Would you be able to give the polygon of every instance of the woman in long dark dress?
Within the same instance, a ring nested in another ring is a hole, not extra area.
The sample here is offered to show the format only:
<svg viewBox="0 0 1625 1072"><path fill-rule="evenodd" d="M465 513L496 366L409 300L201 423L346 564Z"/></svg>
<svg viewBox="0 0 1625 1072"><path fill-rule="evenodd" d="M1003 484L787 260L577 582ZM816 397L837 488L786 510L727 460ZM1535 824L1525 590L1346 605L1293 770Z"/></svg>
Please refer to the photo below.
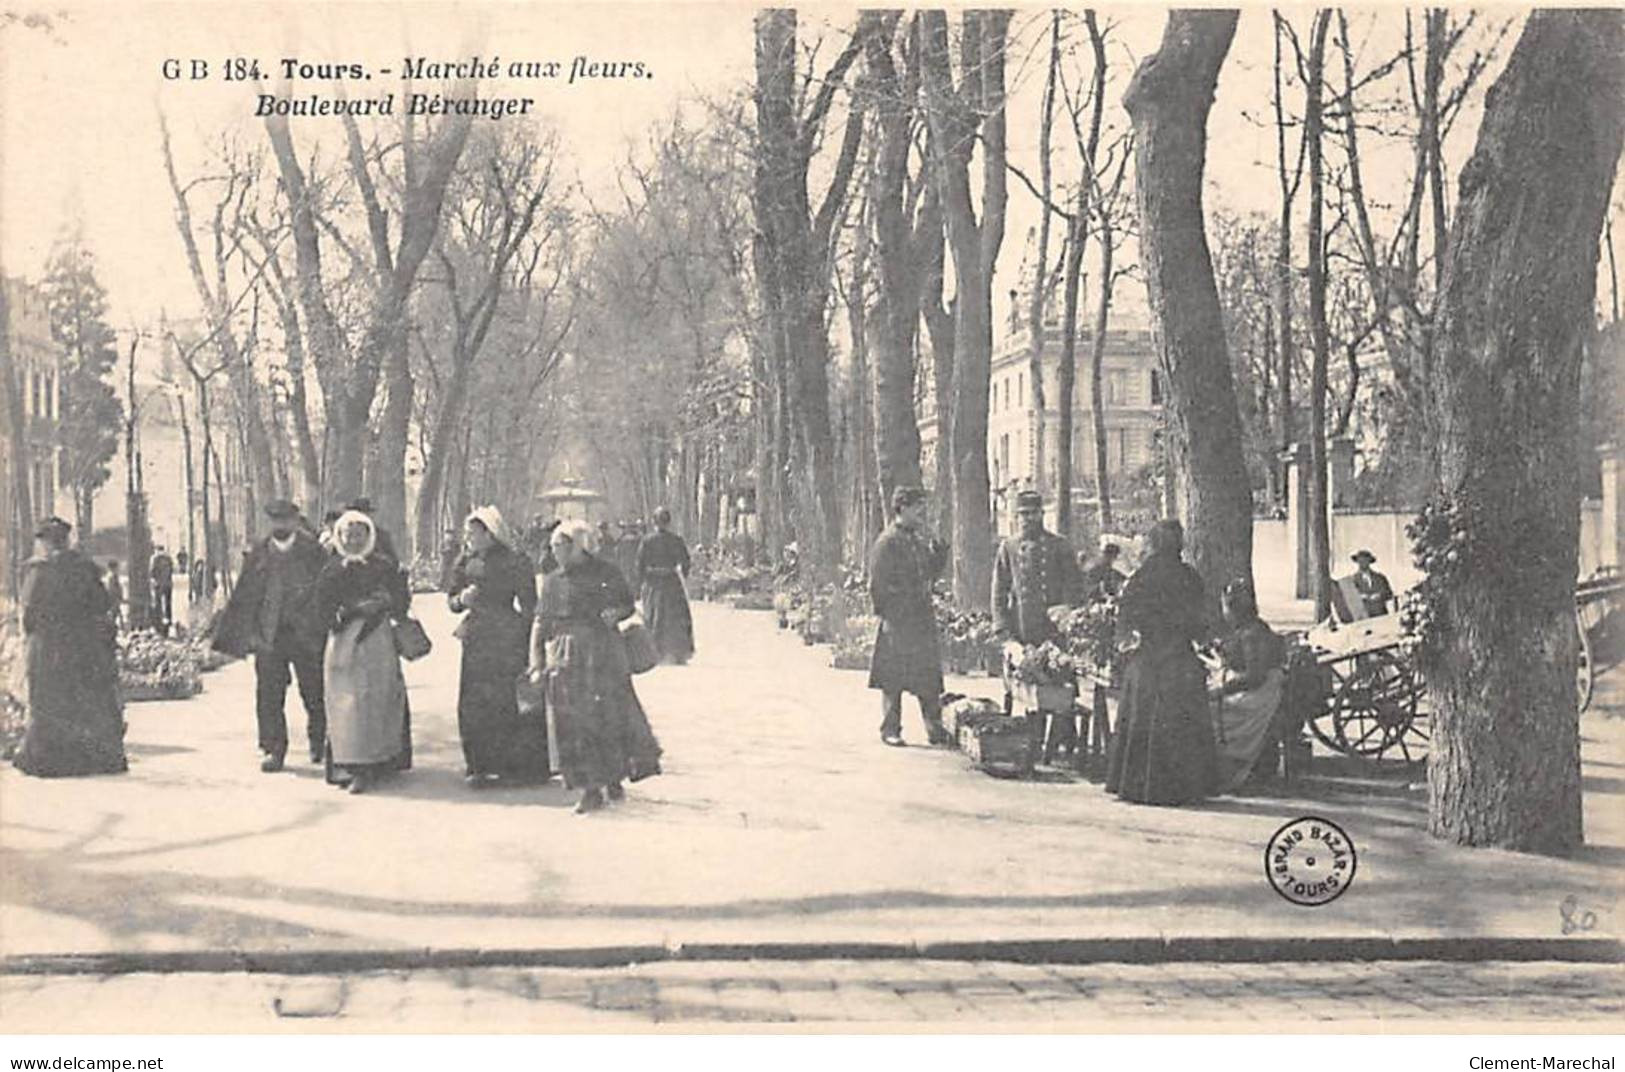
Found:
<svg viewBox="0 0 1625 1072"><path fill-rule="evenodd" d="M644 618L663 660L680 665L685 663L693 656L695 649L692 618L684 583L692 565L685 540L669 530L671 515L667 508L659 507L652 516L656 531L643 538L636 557L636 572Z"/></svg>
<svg viewBox="0 0 1625 1072"><path fill-rule="evenodd" d="M1138 632L1139 642L1127 660L1117 725L1110 751L1106 789L1127 801L1152 804L1184 804L1212 795L1216 786L1216 756L1203 667L1192 644L1206 636L1203 579L1182 559L1183 531L1177 521L1162 521L1153 528L1148 538L1150 554L1124 586L1119 607L1118 630Z"/></svg>
<svg viewBox="0 0 1625 1072"><path fill-rule="evenodd" d="M660 749L633 687L627 657L616 626L634 612L633 594L616 566L587 551L593 534L584 522L566 521L553 532L550 543L560 569L544 575L535 625L531 633L530 674L533 681L545 680L548 706L555 724L560 766L568 787L582 791L576 812L587 813L624 798L623 780L638 781L659 772Z"/></svg>
<svg viewBox="0 0 1625 1072"><path fill-rule="evenodd" d="M70 524L53 516L38 527L39 554L28 562L22 592L27 674L28 724L14 764L25 773L44 778L124 772L128 769L123 745L124 723L118 692L112 601L92 560L67 546Z"/></svg>
<svg viewBox="0 0 1625 1072"><path fill-rule="evenodd" d="M534 714L521 716L514 685L527 666L528 636L537 601L535 571L528 556L513 546L512 539L496 507L487 506L473 512L466 525L468 549L452 567L448 601L453 612L468 614L458 631L463 644L458 699L458 722L469 783L478 789L495 779L538 780L549 777L545 720Z"/></svg>
<svg viewBox="0 0 1625 1072"><path fill-rule="evenodd" d="M329 630L323 666L328 729L327 756L329 781L361 794L384 774L410 766L410 734L404 678L390 622L409 613L410 593L407 578L393 557L377 549L377 530L368 515L352 509L341 516L334 525L334 555L317 580L318 612Z"/></svg>

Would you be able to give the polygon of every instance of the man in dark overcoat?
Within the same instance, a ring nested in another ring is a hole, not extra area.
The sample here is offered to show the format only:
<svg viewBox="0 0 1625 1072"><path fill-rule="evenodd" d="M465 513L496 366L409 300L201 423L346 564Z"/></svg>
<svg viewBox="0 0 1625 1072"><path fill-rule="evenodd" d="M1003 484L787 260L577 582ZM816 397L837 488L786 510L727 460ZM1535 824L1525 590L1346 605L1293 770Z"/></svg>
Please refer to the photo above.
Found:
<svg viewBox="0 0 1625 1072"><path fill-rule="evenodd" d="M284 703L290 679L296 679L307 718L307 737L312 763L324 760L326 733L322 656L327 632L315 600L316 581L329 557L318 541L298 524L298 512L291 502L276 499L264 507L272 530L250 552L242 575L214 633L214 649L238 656L254 655L256 682L256 712L262 771L282 770L289 741Z"/></svg>
<svg viewBox="0 0 1625 1072"><path fill-rule="evenodd" d="M919 487L898 487L892 497L893 520L882 532L872 551L869 568L869 585L874 611L880 619L868 686L883 693L882 741L889 746L902 746L901 697L907 691L917 698L930 744L951 743L941 720L942 671L935 618L931 598L931 584L947 564L947 545L932 537L926 527L926 494Z"/></svg>
<svg viewBox="0 0 1625 1072"><path fill-rule="evenodd" d="M1002 542L995 555L992 588L992 608L996 626L1002 638L1025 645L1039 644L1055 636L1056 630L1047 612L1050 606L1079 604L1085 595L1083 579L1073 550L1065 539L1044 529L1043 499L1036 491L1024 490L1017 495L1016 507L1020 532Z"/></svg>

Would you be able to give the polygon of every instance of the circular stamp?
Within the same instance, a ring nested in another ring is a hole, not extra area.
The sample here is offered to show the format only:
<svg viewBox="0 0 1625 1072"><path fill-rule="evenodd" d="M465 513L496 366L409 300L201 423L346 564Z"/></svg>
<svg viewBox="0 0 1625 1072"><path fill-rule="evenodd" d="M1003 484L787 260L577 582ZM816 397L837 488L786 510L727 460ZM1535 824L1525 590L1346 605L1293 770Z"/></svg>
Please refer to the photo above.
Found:
<svg viewBox="0 0 1625 1072"><path fill-rule="evenodd" d="M1264 857L1266 877L1279 895L1297 905L1314 907L1330 903L1346 891L1354 878L1357 862L1356 848L1345 831L1335 823L1320 817L1308 816L1287 822L1273 834L1266 846Z"/></svg>

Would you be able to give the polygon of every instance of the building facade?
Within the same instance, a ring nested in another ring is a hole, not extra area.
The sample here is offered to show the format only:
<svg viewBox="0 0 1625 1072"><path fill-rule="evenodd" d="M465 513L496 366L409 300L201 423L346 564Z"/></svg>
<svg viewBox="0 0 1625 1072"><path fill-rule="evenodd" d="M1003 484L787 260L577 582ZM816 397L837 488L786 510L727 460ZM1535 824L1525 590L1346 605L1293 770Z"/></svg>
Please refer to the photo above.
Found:
<svg viewBox="0 0 1625 1072"><path fill-rule="evenodd" d="M45 298L39 289L21 279L0 279L3 296L0 308L0 346L4 346L7 360L0 368L9 368L20 401L23 423L21 456L14 450L10 409L0 396L0 527L7 589L13 588L22 563L32 553L32 534L20 530L19 485L26 485L34 520L55 514L73 520L73 496L61 479L60 449L57 442L64 357L52 339Z"/></svg>
<svg viewBox="0 0 1625 1072"><path fill-rule="evenodd" d="M1031 488L1044 495L1050 522L1054 523L1059 461L1059 379L1065 339L1058 313L1046 319L1041 355L1044 382L1043 451L1038 451L1038 426L1031 393L1031 335L1019 301L1012 300L1012 313L995 342L989 387L988 466L996 530L1010 532L1015 492ZM1105 345L1102 385L1108 477L1115 482L1125 480L1155 462L1156 434L1161 422L1163 392L1149 322L1143 310L1127 305L1113 313ZM1072 498L1075 513L1094 503L1096 460L1090 368L1093 342L1093 325L1080 325L1075 355L1072 444ZM938 426L929 354L925 354L917 380L917 403L926 480L933 479L932 462Z"/></svg>

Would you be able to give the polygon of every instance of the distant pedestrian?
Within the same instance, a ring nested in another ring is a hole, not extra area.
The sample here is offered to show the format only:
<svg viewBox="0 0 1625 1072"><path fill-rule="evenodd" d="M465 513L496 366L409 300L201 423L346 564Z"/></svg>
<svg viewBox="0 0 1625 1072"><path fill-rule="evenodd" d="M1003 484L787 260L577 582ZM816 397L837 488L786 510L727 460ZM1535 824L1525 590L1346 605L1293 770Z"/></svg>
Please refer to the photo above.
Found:
<svg viewBox="0 0 1625 1072"><path fill-rule="evenodd" d="M175 561L160 544L156 549L151 561L150 573L153 601L154 628L162 635L168 636L173 623L173 590Z"/></svg>
<svg viewBox="0 0 1625 1072"><path fill-rule="evenodd" d="M1350 557L1357 567L1356 573L1339 579L1334 586L1334 608L1342 621L1346 622L1387 615L1395 597L1387 577L1373 568L1376 558L1370 550L1360 549Z"/></svg>
<svg viewBox="0 0 1625 1072"><path fill-rule="evenodd" d="M1149 555L1124 586L1117 625L1123 636L1139 635L1127 660L1117 722L1108 761L1107 791L1131 802L1166 805L1192 802L1210 795L1217 786L1217 760L1204 671L1192 645L1209 637L1204 609L1204 584L1197 571L1182 559L1183 530L1178 521L1162 520L1148 534Z"/></svg>
<svg viewBox="0 0 1625 1072"><path fill-rule="evenodd" d="M513 546L514 538L494 505L475 510L466 522L467 550L452 564L448 600L451 611L468 615L457 631L463 645L458 688L458 725L465 761L465 779L477 789L497 780L536 781L548 779L550 772L545 720L520 713L514 684L526 669L529 633L537 602L535 570L528 556Z"/></svg>
<svg viewBox="0 0 1625 1072"><path fill-rule="evenodd" d="M443 534L439 550L439 577L441 589L449 594L455 593L453 573L459 558L464 553L464 541L455 528L448 527Z"/></svg>
<svg viewBox="0 0 1625 1072"><path fill-rule="evenodd" d="M392 620L407 615L410 604L409 585L396 560L379 549L376 528L370 517L358 511L346 511L335 524L336 555L327 561L317 583L318 613L328 632L323 666L328 736L328 778L333 784L348 786L350 793L363 793L385 774L410 765L410 728L404 679L391 627Z"/></svg>
<svg viewBox="0 0 1625 1072"><path fill-rule="evenodd" d="M692 618L684 583L692 565L687 546L681 537L670 531L671 513L662 505L653 515L655 530L641 540L635 560L634 574L640 595L644 618L663 659L681 666L693 656L695 648Z"/></svg>
<svg viewBox="0 0 1625 1072"><path fill-rule="evenodd" d="M106 571L106 579L105 584L112 604L111 613L115 628L121 627L123 613L122 609L124 598L123 586L119 575L119 564L117 560L109 560Z"/></svg>
<svg viewBox="0 0 1625 1072"><path fill-rule="evenodd" d="M947 545L932 537L926 527L926 493L918 487L900 487L894 490L891 503L893 518L877 539L870 558L869 585L873 608L880 620L872 660L868 687L882 691L881 741L890 746L903 747L901 698L904 691L916 696L930 744L946 744L951 742L941 721L942 667L930 587L947 563Z"/></svg>
<svg viewBox="0 0 1625 1072"><path fill-rule="evenodd" d="M67 544L71 526L60 518L47 518L36 530L37 554L27 562L21 595L26 649L28 721L14 764L27 775L55 777L124 772L127 768L123 745L124 725L119 697L110 596L93 561Z"/></svg>
<svg viewBox="0 0 1625 1072"><path fill-rule="evenodd" d="M1087 604L1118 597L1127 578L1116 566L1122 548L1115 542L1104 542L1098 558L1085 569L1083 574L1084 596Z"/></svg>
<svg viewBox="0 0 1625 1072"><path fill-rule="evenodd" d="M249 552L240 580L216 625L212 642L215 650L240 657L253 655L256 681L256 717L262 772L281 771L289 744L284 701L289 682L296 679L305 711L309 758L314 764L324 760L326 736L322 659L327 632L316 603L316 583L328 559L315 539L298 526L294 504L279 499L265 505L271 532Z"/></svg>
<svg viewBox="0 0 1625 1072"><path fill-rule="evenodd" d="M619 570L588 550L594 532L585 522L570 519L553 530L550 543L560 568L544 576L530 643L529 676L533 682L546 682L547 705L553 716L559 750L558 761L568 787L582 792L575 811L584 815L624 798L623 780L636 781L660 773L660 749L635 690L618 624L634 613L634 598Z"/></svg>

